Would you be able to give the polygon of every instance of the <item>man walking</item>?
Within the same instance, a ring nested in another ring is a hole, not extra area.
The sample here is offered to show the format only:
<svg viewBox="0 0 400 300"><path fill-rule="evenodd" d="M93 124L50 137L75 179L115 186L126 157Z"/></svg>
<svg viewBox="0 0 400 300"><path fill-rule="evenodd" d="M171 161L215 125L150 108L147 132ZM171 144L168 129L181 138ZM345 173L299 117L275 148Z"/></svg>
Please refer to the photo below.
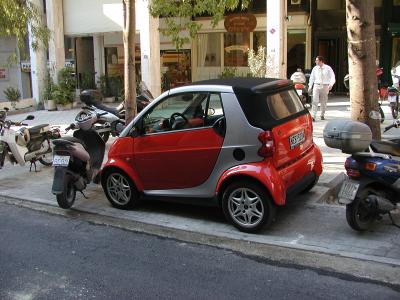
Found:
<svg viewBox="0 0 400 300"><path fill-rule="evenodd" d="M321 106L321 120L325 120L325 116L324 118L328 97L329 90L330 91L335 83L335 75L331 67L325 64L323 56L317 56L315 61L316 65L312 70L309 81L309 94L312 92L313 97L312 102L312 113L313 121L315 121L318 109L319 102Z"/></svg>

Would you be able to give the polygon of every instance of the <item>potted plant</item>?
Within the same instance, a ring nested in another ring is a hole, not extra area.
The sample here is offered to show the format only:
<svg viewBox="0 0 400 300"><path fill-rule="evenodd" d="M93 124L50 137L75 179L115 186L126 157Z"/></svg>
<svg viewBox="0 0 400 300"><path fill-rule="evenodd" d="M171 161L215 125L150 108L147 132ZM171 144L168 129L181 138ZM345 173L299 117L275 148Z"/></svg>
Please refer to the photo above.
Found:
<svg viewBox="0 0 400 300"><path fill-rule="evenodd" d="M71 109L75 96L75 79L73 73L73 69L69 67L65 67L59 71L58 76L58 84L53 87L53 94L56 100L58 110L62 110Z"/></svg>
<svg viewBox="0 0 400 300"><path fill-rule="evenodd" d="M21 94L19 90L13 87L9 87L5 89L4 92L5 95L7 100L11 102L11 106L15 111L16 109L16 105L20 98L21 98Z"/></svg>
<svg viewBox="0 0 400 300"><path fill-rule="evenodd" d="M109 80L108 76L104 75L102 75L98 78L100 79L97 81L98 88L102 94L103 96L103 101L107 103L110 103L115 101L115 96L112 95L111 89L110 89L108 80Z"/></svg>
<svg viewBox="0 0 400 300"><path fill-rule="evenodd" d="M56 101L54 97L54 91L55 85L49 73L48 73L46 77L46 85L43 91L43 94L42 94L44 102L45 109L49 110L50 111L56 110Z"/></svg>

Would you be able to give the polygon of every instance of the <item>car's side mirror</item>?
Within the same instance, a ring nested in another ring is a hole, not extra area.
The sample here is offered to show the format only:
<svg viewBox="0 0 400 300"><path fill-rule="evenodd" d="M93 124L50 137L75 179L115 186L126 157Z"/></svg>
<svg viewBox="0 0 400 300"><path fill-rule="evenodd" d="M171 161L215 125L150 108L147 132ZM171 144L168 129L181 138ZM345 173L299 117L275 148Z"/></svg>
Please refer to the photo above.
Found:
<svg viewBox="0 0 400 300"><path fill-rule="evenodd" d="M28 115L25 120L33 120L35 117L32 115Z"/></svg>

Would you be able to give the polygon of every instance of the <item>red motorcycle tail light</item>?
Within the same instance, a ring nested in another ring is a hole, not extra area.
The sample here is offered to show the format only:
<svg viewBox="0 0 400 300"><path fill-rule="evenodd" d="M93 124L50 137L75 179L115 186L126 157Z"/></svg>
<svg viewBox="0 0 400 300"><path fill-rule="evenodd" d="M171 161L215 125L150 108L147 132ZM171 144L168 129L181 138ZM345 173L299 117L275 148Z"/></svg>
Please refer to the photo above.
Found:
<svg viewBox="0 0 400 300"><path fill-rule="evenodd" d="M266 132L261 132L258 137L259 140L262 144L261 148L258 151L258 155L260 155L262 157L271 157L273 154L275 150L275 146L272 134L270 131L264 131Z"/></svg>
<svg viewBox="0 0 400 300"><path fill-rule="evenodd" d="M299 83L296 83L295 85L295 89L303 89L304 87L304 85Z"/></svg>

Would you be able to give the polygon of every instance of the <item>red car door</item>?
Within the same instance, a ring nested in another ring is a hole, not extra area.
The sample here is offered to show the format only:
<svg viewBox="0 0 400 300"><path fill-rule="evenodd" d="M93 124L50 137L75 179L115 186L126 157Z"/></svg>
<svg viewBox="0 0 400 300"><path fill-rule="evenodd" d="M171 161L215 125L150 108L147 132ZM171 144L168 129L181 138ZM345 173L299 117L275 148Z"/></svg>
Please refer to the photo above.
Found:
<svg viewBox="0 0 400 300"><path fill-rule="evenodd" d="M195 187L207 180L213 169L217 159L223 142L223 138L215 132L213 128L202 128L204 129L188 130L139 137L134 140L134 149L133 162L145 190L173 189Z"/></svg>
<svg viewBox="0 0 400 300"><path fill-rule="evenodd" d="M167 115L171 115L171 106L177 114L178 113L187 117L186 127L181 129L170 129L164 132L151 132L135 138L133 148L133 164L142 183L145 190L176 189L195 187L201 184L207 180L213 170L223 143L223 137L208 123L202 121L202 125L195 128L191 128L192 124L189 111L193 104L206 106L210 98L208 95L193 95L193 103L187 103L189 108L179 110L175 107L184 107L180 103L181 98L185 99L190 97L181 95L164 102L158 112L149 114L152 118L151 125L158 122L165 123L165 119L161 119L159 116L163 115L163 111L168 111ZM218 95L214 95L212 100L214 104L216 99L220 99ZM214 114L213 118L219 117Z"/></svg>

